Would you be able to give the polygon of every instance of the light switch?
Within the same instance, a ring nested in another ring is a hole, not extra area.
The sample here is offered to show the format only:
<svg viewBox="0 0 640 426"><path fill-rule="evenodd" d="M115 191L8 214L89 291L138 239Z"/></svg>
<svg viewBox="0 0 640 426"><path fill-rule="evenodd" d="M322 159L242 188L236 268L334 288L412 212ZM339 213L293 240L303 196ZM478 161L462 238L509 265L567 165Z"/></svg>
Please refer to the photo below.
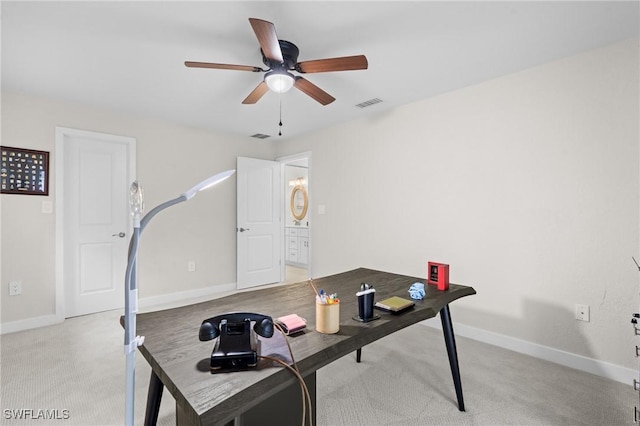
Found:
<svg viewBox="0 0 640 426"><path fill-rule="evenodd" d="M42 213L46 214L50 214L53 213L53 203L50 201L44 200L46 201L42 201Z"/></svg>
<svg viewBox="0 0 640 426"><path fill-rule="evenodd" d="M327 214L326 213L326 206L324 204L320 204L319 206L318 204L318 214L321 215Z"/></svg>

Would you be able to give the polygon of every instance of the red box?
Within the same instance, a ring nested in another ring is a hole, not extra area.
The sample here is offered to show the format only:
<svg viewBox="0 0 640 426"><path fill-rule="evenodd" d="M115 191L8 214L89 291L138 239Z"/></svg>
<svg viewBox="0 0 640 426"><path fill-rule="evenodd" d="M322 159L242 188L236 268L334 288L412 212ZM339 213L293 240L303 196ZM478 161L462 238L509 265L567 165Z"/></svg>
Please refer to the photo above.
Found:
<svg viewBox="0 0 640 426"><path fill-rule="evenodd" d="M449 265L441 263L433 262L428 262L427 279L428 284L437 286L437 289L443 291L448 290L449 286Z"/></svg>

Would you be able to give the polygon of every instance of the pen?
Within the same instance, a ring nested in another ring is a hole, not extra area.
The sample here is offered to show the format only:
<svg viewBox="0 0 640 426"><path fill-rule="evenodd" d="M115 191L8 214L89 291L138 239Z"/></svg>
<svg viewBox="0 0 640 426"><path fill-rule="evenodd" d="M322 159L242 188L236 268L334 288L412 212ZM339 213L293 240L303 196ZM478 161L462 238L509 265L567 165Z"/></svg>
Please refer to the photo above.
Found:
<svg viewBox="0 0 640 426"><path fill-rule="evenodd" d="M339 300L337 296L337 292L329 295L322 289L320 289L316 298L318 303L325 304L334 304L339 303Z"/></svg>
<svg viewBox="0 0 640 426"><path fill-rule="evenodd" d="M317 289L313 283L313 279L309 279L308 282L310 285L316 296L320 294L319 293Z"/></svg>

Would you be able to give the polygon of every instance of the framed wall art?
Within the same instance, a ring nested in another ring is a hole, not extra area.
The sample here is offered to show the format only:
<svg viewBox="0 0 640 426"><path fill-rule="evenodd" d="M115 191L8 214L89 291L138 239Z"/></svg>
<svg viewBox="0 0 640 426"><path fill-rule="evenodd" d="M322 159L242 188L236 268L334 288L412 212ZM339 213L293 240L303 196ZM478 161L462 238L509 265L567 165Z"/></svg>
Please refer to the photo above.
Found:
<svg viewBox="0 0 640 426"><path fill-rule="evenodd" d="M48 196L49 174L49 152L4 146L0 146L0 193L7 194L41 195Z"/></svg>

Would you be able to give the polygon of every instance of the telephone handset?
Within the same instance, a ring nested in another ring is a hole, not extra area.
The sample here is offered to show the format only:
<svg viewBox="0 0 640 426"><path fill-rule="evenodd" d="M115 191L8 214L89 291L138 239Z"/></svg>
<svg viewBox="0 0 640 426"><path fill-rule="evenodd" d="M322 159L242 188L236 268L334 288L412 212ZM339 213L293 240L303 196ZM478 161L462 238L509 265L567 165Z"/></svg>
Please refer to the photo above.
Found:
<svg viewBox="0 0 640 426"><path fill-rule="evenodd" d="M206 341L214 339L220 335L220 325L224 320L228 329L231 324L235 325L243 323L246 320L257 322L254 326L254 331L263 337L268 338L272 337L274 332L273 320L270 316L254 313L246 313L239 312L235 313L229 313L220 315L206 319L202 322L199 333L199 337L200 341Z"/></svg>
<svg viewBox="0 0 640 426"><path fill-rule="evenodd" d="M274 331L273 319L269 316L255 313L236 312L219 315L211 318L205 319L200 326L199 335L199 341L208 341L219 337L212 352L210 365L212 370L229 369L239 369L249 367L255 367L257 363L257 341L251 331L251 322L256 321L252 331L263 337L268 338L273 337Z"/></svg>

